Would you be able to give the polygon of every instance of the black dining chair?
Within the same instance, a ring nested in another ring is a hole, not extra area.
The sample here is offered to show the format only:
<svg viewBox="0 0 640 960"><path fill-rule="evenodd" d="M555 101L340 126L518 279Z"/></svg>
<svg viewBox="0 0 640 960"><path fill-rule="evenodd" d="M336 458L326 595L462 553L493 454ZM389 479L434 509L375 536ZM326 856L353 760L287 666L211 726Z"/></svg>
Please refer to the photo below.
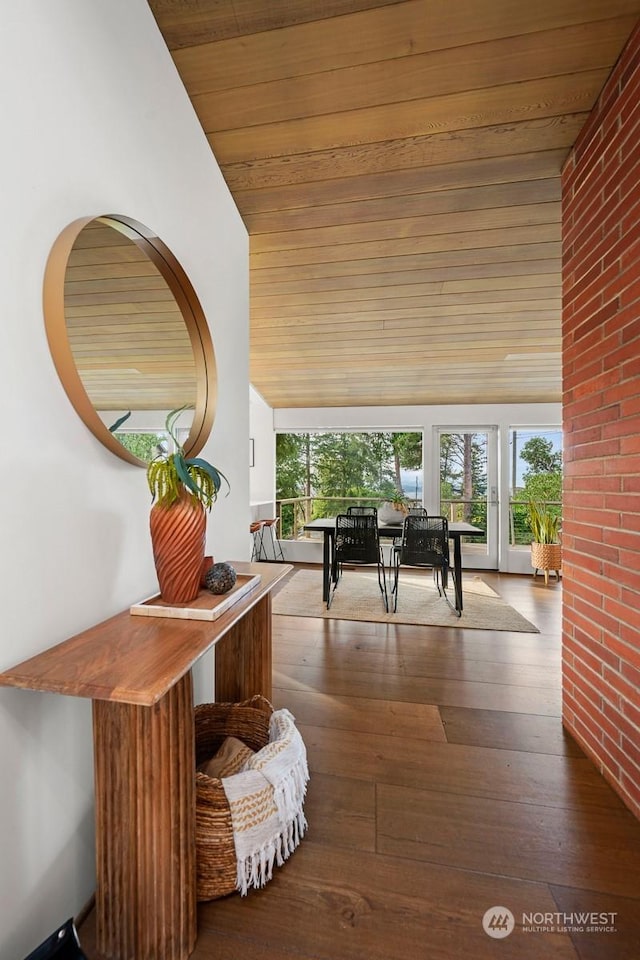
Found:
<svg viewBox="0 0 640 960"><path fill-rule="evenodd" d="M397 611L401 566L432 568L439 595L444 597L456 614L460 616L448 599L446 592L450 568L449 563L449 549L448 522L446 518L420 515L408 515L404 521L401 541L392 548L393 582L392 588L393 602L393 613Z"/></svg>
<svg viewBox="0 0 640 960"><path fill-rule="evenodd" d="M428 511L423 507L419 506L409 507L407 515L410 516L419 516L428 517ZM401 537L395 537L393 543L394 546L401 544Z"/></svg>
<svg viewBox="0 0 640 960"><path fill-rule="evenodd" d="M377 565L378 581L386 611L388 611L388 599L384 560L379 538L377 515L339 514L336 519L333 560L331 574L333 589L329 589L327 600L327 610L331 605L332 599L341 577L343 564L368 565Z"/></svg>
<svg viewBox="0 0 640 960"><path fill-rule="evenodd" d="M347 507L346 514L349 515L368 515L377 516L377 508L374 506L369 506L351 505Z"/></svg>

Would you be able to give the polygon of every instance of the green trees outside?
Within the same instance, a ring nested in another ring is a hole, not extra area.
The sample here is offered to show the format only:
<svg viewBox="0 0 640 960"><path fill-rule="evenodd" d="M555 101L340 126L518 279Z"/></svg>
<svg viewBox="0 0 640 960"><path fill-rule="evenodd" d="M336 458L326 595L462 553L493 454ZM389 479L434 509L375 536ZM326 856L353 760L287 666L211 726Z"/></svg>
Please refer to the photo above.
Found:
<svg viewBox="0 0 640 960"><path fill-rule="evenodd" d="M520 457L530 467L523 474L524 487L514 492L514 499L529 501L560 501L562 497L562 451L554 451L552 442L544 437L537 436L529 439L523 446Z"/></svg>
<svg viewBox="0 0 640 960"><path fill-rule="evenodd" d="M315 480L310 461L310 434L276 434L276 498L281 499L302 496L309 496Z"/></svg>
<svg viewBox="0 0 640 960"><path fill-rule="evenodd" d="M344 508L353 497L365 505L369 499L374 504L397 493L404 495L401 473L403 469L420 469L422 465L422 437L421 433L361 432L333 432L329 433L276 434L276 498L280 500L303 497L315 497L312 516L324 516L339 511L343 507L334 498L330 504L322 499L345 497ZM293 529L293 505L284 505L282 509L282 528L284 536L290 536Z"/></svg>
<svg viewBox="0 0 640 960"><path fill-rule="evenodd" d="M445 512L449 501L461 501L456 519L462 520L482 526L486 526L487 454L487 434L477 433L440 434L440 500Z"/></svg>
<svg viewBox="0 0 640 960"><path fill-rule="evenodd" d="M401 477L401 469L416 471L422 469L422 434L413 432L392 433L391 440L393 454L395 491L404 495Z"/></svg>
<svg viewBox="0 0 640 960"><path fill-rule="evenodd" d="M331 432L327 433L282 434L276 435L276 496L278 500L313 498L313 511L297 516L298 523L314 517L334 515L355 499L364 504L376 504L397 494L411 496L412 491L403 489L402 470L420 470L422 463L422 434L414 432ZM455 518L486 527L487 461L487 433L441 433L440 442L440 498L443 514L450 515L450 504L453 500ZM527 544L531 540L526 518L526 504L530 501L543 502L562 501L562 454L546 436L533 435L522 446L518 457L526 466L519 487L514 484L511 539L513 543ZM291 536L294 528L294 505L282 506L282 528L284 537ZM343 504L334 498L345 498Z"/></svg>
<svg viewBox="0 0 640 960"><path fill-rule="evenodd" d="M550 512L557 517L561 517L562 483L562 451L554 450L552 441L542 436L534 436L525 442L519 456L529 467L522 475L523 485L512 490L513 508L513 518L512 541L523 544L531 542L531 531L528 523L526 504L532 501L538 503L557 503L549 507Z"/></svg>
<svg viewBox="0 0 640 960"><path fill-rule="evenodd" d="M562 468L562 451L554 451L552 441L542 436L535 436L527 440L521 451L520 456L529 466L528 472L530 476L546 473L559 473Z"/></svg>

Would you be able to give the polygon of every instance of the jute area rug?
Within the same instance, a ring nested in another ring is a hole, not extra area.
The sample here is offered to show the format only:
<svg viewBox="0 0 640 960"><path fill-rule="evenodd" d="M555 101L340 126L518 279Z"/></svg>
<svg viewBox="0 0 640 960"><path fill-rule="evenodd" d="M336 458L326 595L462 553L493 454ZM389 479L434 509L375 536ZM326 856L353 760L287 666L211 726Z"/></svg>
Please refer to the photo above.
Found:
<svg viewBox="0 0 640 960"><path fill-rule="evenodd" d="M458 618L445 600L439 596L431 575L416 576L407 571L401 572L397 613L386 613L375 570L367 568L355 571L346 569L336 590L329 611L322 599L322 576L320 572L304 570L296 572L273 599L273 613L288 616L314 617L387 623L398 623L537 633L538 629L505 601L477 576L463 577L463 616ZM454 600L453 583L447 592L452 604ZM392 601L388 582L391 609Z"/></svg>

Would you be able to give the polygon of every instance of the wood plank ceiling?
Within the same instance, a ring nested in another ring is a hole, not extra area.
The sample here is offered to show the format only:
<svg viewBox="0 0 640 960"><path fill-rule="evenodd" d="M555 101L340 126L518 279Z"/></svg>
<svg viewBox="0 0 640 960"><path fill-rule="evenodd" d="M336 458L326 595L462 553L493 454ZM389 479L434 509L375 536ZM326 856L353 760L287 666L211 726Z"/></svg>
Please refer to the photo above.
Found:
<svg viewBox="0 0 640 960"><path fill-rule="evenodd" d="M561 224L560 167L640 15L640 0L300 0L149 0L150 6L248 230L251 244L251 381L272 407L550 401L560 400Z"/></svg>

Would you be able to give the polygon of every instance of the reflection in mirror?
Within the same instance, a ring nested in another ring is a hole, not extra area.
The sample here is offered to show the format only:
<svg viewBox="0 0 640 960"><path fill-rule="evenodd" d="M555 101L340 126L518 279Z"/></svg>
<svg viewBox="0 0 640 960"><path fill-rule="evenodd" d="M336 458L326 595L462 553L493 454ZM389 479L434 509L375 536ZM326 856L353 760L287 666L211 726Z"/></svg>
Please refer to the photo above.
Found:
<svg viewBox="0 0 640 960"><path fill-rule="evenodd" d="M183 425L186 429L185 450L192 456L203 447L213 422L216 380L213 348L204 314L190 282L169 250L151 232L127 217L106 216L72 223L53 246L45 278L45 320L53 358L68 395L86 424L108 448L130 462L143 463L157 455L158 445L166 443L164 424L168 411L187 404L193 407L191 422L187 410Z"/></svg>

